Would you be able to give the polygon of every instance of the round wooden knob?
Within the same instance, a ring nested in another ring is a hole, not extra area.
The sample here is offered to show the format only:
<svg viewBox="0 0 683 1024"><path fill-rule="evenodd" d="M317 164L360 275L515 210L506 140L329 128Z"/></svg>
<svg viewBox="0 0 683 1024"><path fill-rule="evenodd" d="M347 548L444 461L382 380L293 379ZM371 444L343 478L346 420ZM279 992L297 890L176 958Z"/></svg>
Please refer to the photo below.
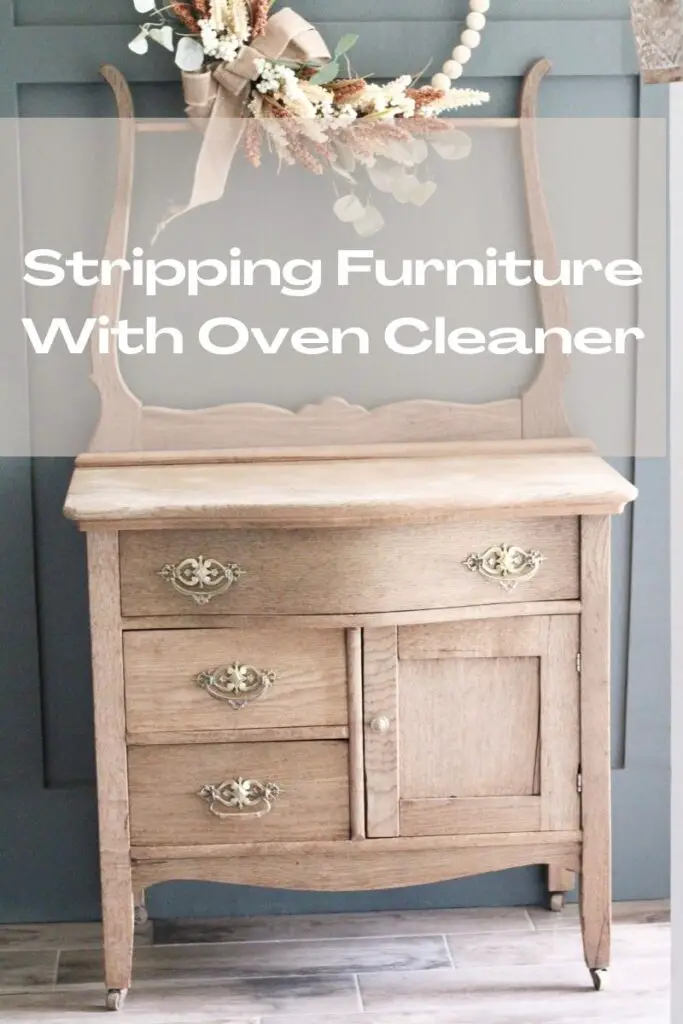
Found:
<svg viewBox="0 0 683 1024"><path fill-rule="evenodd" d="M390 729L390 720L385 716L378 716L371 720L370 726L373 732L380 734L386 734Z"/></svg>

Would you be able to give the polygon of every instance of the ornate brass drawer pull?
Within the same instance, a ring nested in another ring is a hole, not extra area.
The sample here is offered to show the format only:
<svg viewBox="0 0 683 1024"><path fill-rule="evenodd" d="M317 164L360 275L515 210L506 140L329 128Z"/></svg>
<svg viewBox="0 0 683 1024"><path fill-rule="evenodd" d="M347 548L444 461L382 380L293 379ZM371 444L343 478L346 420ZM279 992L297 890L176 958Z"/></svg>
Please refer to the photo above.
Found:
<svg viewBox="0 0 683 1024"><path fill-rule="evenodd" d="M473 572L477 572L484 578L490 581L499 583L504 590L513 591L519 582L528 580L535 576L541 564L545 559L541 552L533 550L527 551L512 545L503 544L491 547L481 554L472 553L464 560L463 565Z"/></svg>
<svg viewBox="0 0 683 1024"><path fill-rule="evenodd" d="M214 597L226 591L245 573L237 564L224 564L214 559L200 555L196 557L189 557L177 564L166 564L158 571L158 575L169 582L179 593L192 599L199 605L208 604Z"/></svg>
<svg viewBox="0 0 683 1024"><path fill-rule="evenodd" d="M221 819L239 816L260 818L271 811L273 802L280 796L281 790L277 784L270 782L262 783L255 780L247 780L239 777L216 786L209 784L203 786L198 795L208 803L210 813Z"/></svg>
<svg viewBox="0 0 683 1024"><path fill-rule="evenodd" d="M276 679L275 672L260 670L248 665L242 665L237 662L229 666L222 666L211 671L203 671L196 677L196 681L211 697L224 702L233 710L240 710L265 695Z"/></svg>

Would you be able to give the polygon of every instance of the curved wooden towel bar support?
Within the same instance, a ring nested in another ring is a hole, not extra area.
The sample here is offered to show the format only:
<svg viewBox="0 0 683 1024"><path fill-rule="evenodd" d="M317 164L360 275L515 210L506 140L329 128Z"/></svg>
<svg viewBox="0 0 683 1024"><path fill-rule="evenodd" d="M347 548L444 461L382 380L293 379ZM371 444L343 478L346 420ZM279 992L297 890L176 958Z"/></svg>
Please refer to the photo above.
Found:
<svg viewBox="0 0 683 1024"><path fill-rule="evenodd" d="M90 445L90 450L136 450L142 418L142 404L128 388L120 371L117 350L104 355L92 344L91 349L92 370L91 377L99 392L101 404L99 422ZM104 252L104 259L123 259L127 254L134 183L136 128L133 99L126 78L114 66L106 65L101 68L101 74L113 90L118 112L118 163L114 200ZM93 313L94 317L107 316L113 324L120 319L123 290L123 272L114 270L111 286L99 285L94 300Z"/></svg>
<svg viewBox="0 0 683 1024"><path fill-rule="evenodd" d="M557 277L559 273L559 262L548 211L543 191L536 136L537 107L540 84L551 68L550 62L545 59L535 63L525 77L520 101L520 123L522 158L533 255L543 262L546 277ZM570 434L563 403L563 382L569 369L569 359L562 352L560 339L554 339L547 346L546 353L534 382L522 396L522 433L524 437L561 437ZM550 287L538 287L538 291L543 323L546 330L553 328L568 328L570 323L569 312L565 288L560 284Z"/></svg>
<svg viewBox="0 0 683 1024"><path fill-rule="evenodd" d="M558 340L550 342L536 378L521 398L475 405L423 400L399 402L370 411L334 397L296 412L257 403L225 405L196 411L147 407L131 392L121 375L116 349L107 355L92 349L92 379L101 397L100 419L90 445L90 452L181 451L259 447L305 447L315 445L338 445L570 437L561 395L568 362ZM521 94L520 120L463 119L462 124L483 128L503 125L520 128L521 150L533 255L543 262L548 274L555 274L558 260L543 192L536 141L536 121L539 87L551 64L541 59L526 74ZM114 201L104 255L109 260L126 258L134 184L136 133L187 129L190 122L137 122L128 81L114 66L106 65L100 71L114 92L119 117L117 178ZM560 286L538 289L544 328L570 326L565 290ZM107 315L112 323L120 319L124 277L116 271L109 286L99 285L94 304L94 316Z"/></svg>

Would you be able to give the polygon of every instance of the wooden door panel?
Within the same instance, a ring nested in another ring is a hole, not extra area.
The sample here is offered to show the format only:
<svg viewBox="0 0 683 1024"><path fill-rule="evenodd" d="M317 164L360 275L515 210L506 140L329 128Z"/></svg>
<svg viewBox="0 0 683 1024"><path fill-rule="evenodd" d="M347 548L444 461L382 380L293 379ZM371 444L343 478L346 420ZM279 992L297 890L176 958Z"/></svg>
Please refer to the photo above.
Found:
<svg viewBox="0 0 683 1024"><path fill-rule="evenodd" d="M578 617L557 615L421 625L391 630L365 630L366 771L368 790L368 837L399 835L405 836L574 830L580 827L577 775L579 767ZM386 728L376 731L378 717Z"/></svg>
<svg viewBox="0 0 683 1024"><path fill-rule="evenodd" d="M399 719L401 723L400 800L537 795L539 788L540 659L530 658L446 658L421 661L399 661Z"/></svg>

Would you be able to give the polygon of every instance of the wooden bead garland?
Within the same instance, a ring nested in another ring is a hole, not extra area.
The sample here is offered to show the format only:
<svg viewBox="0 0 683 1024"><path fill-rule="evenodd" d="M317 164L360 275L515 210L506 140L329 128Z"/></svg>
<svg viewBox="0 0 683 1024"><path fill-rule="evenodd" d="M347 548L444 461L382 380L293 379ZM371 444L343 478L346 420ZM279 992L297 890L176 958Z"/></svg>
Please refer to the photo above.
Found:
<svg viewBox="0 0 683 1024"><path fill-rule="evenodd" d="M435 74L432 79L432 85L437 89L446 91L450 89L453 81L461 77L465 65L471 58L472 50L479 46L481 39L481 35L486 25L486 14L490 7L490 0L469 0L469 12L466 19L465 27L461 33L459 44L453 49L452 58L444 63L442 71Z"/></svg>

